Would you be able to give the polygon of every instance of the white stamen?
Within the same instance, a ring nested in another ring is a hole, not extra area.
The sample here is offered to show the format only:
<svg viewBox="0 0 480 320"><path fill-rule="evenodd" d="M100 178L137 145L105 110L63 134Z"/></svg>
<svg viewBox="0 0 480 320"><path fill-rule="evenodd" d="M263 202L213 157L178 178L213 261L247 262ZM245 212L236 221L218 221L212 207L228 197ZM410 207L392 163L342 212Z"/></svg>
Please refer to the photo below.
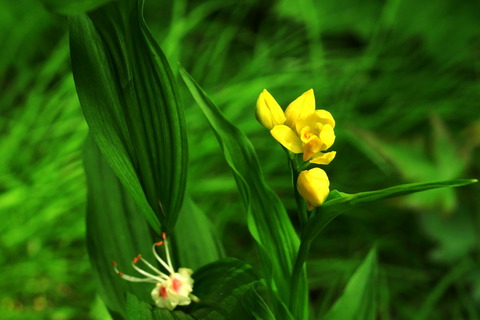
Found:
<svg viewBox="0 0 480 320"><path fill-rule="evenodd" d="M115 264L114 267L114 269L117 274L122 278L129 281L136 282L145 282L156 283L157 281L151 278L139 278L130 276L123 273L119 271Z"/></svg>
<svg viewBox="0 0 480 320"><path fill-rule="evenodd" d="M151 296L157 307L172 310L179 306L184 306L189 305L192 301L199 302L198 298L192 294L194 280L191 278L192 270L187 268L180 268L175 273L172 263L165 232L162 234L163 242L154 243L152 247L153 254L157 260L168 273L163 273L160 269L151 264L139 254L131 261L132 267L139 273L147 277L141 278L129 276L124 274L118 270L116 262L112 262L115 271L122 279L133 282L145 282L154 283L155 285L151 292ZM157 252L156 247L165 244L165 252L166 260L162 259ZM141 260L154 273L151 273L140 268L137 264Z"/></svg>
<svg viewBox="0 0 480 320"><path fill-rule="evenodd" d="M166 274L163 273L152 265L146 260L141 257L140 260L144 263L151 269L162 277L166 279L170 279L169 278Z"/></svg>
<svg viewBox="0 0 480 320"><path fill-rule="evenodd" d="M170 273L174 273L174 268L173 268L169 252L168 243L165 237L164 241L166 254L168 265L171 268L168 270L172 272Z"/></svg>
<svg viewBox="0 0 480 320"><path fill-rule="evenodd" d="M122 273L120 276L122 278L129 281L134 282L142 282L157 283L157 281L153 279L147 278L140 278L134 277L127 275L126 275Z"/></svg>
<svg viewBox="0 0 480 320"><path fill-rule="evenodd" d="M166 268L172 275L174 272L173 267L171 267L165 263L157 253L155 249L157 245L156 246L156 242L154 245L153 243L152 250L154 255L158 262L162 264L162 266Z"/></svg>
<svg viewBox="0 0 480 320"><path fill-rule="evenodd" d="M155 276L141 269L135 265L136 264L132 262L131 264L136 271L154 280L156 281L154 282L161 282L162 280L162 278Z"/></svg>

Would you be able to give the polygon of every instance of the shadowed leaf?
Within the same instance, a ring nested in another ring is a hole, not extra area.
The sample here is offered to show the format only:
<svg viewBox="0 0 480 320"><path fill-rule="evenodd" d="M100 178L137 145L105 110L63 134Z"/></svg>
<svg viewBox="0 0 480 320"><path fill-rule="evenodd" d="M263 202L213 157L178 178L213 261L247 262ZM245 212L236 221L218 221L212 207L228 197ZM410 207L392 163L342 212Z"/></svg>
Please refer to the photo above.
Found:
<svg viewBox="0 0 480 320"><path fill-rule="evenodd" d="M174 234L174 245L178 254L179 261L179 265L190 268L194 270L204 265L223 258L225 254L221 243L209 219L199 207L198 208L190 197L186 197L180 214L177 223Z"/></svg>
<svg viewBox="0 0 480 320"><path fill-rule="evenodd" d="M67 1L59 0L40 0L46 9L52 12L59 14L71 15L83 13L97 8L110 2L114 0L71 0Z"/></svg>
<svg viewBox="0 0 480 320"><path fill-rule="evenodd" d="M377 269L376 250L372 249L362 263L351 277L343 293L330 310L321 320L336 320L340 319L345 320L372 320L376 319L376 285Z"/></svg>
<svg viewBox="0 0 480 320"><path fill-rule="evenodd" d="M149 294L152 288L152 284L134 283L122 280L113 270L112 261L116 261L121 271L135 275L130 266L130 262L135 255L141 252L147 260L154 261L149 249L154 241L151 236L150 230L144 216L138 213L139 209L104 159L91 137L86 142L84 164L88 188L87 219L87 241L88 251L96 278L99 283L99 293L113 314L125 315L125 292L131 292L146 301L151 300Z"/></svg>
<svg viewBox="0 0 480 320"><path fill-rule="evenodd" d="M242 261L230 258L227 258L205 266L193 274L195 282L194 293L199 296L200 302L194 305L194 310L192 315L199 319L218 320L237 320L252 319L267 320L274 319L272 313L260 294L258 292L262 287L252 267Z"/></svg>

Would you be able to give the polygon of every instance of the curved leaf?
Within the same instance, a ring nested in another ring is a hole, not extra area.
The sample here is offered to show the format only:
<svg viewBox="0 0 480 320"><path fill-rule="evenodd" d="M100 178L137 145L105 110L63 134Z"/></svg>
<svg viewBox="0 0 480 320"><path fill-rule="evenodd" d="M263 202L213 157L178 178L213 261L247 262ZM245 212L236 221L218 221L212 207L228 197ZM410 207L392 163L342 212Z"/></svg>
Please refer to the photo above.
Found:
<svg viewBox="0 0 480 320"><path fill-rule="evenodd" d="M162 52L151 36L141 16L142 2L134 0L111 3L89 14L70 17L70 42L73 73L78 94L84 114L93 136L105 158L155 230L160 233L160 222L164 231L170 231L175 223L184 197L187 162L187 145L183 109L180 104L175 81L169 66Z"/></svg>
<svg viewBox="0 0 480 320"><path fill-rule="evenodd" d="M377 269L376 250L372 249L362 263L351 277L342 295L335 303L328 313L321 320L372 320L376 319L376 287Z"/></svg>
<svg viewBox="0 0 480 320"><path fill-rule="evenodd" d="M152 300L149 295L152 288L151 284L133 283L125 281L119 278L112 268L112 261L116 261L121 268L129 267L132 257L136 254L141 252L149 261L153 259L149 249L154 241L147 223L143 215L138 214L139 209L135 202L125 189L104 159L91 137L86 142L84 164L88 189L87 216L87 247L96 280L99 282L99 293L111 312L118 315L125 316L125 292L131 292L146 301Z"/></svg>
<svg viewBox="0 0 480 320"><path fill-rule="evenodd" d="M289 281L299 244L299 240L285 210L281 201L271 189L264 180L262 172L252 144L244 134L227 120L210 100L206 94L185 70L181 68L180 72L184 81L208 120L223 150L225 159L232 170L234 174L238 188L248 211L248 226L260 249L261 258L265 268L265 276L270 287L278 289L278 294L284 302L288 301L289 291ZM297 319L306 318L307 288L304 277L300 277L298 301L301 302L302 307L295 311Z"/></svg>
<svg viewBox="0 0 480 320"><path fill-rule="evenodd" d="M327 225L336 217L344 212L349 210L355 206L378 200L434 189L448 187L459 187L478 182L476 179L456 179L453 180L419 183L404 184L375 191L362 192L354 194L348 194L340 192L336 190L331 191L323 206L319 207L315 215L306 223L305 236L308 239L314 239L326 225Z"/></svg>
<svg viewBox="0 0 480 320"><path fill-rule="evenodd" d="M242 305L244 309L249 313L252 319L261 320L275 320L275 316L261 296L258 292L254 284L247 292L243 297L242 301Z"/></svg>
<svg viewBox="0 0 480 320"><path fill-rule="evenodd" d="M269 320L274 318L267 304L257 290L261 288L260 282L252 267L245 263L237 259L227 258L205 266L195 272L193 276L195 280L194 292L200 299L200 303L193 305L194 309L192 315L198 319L219 320L229 320L260 319Z"/></svg>

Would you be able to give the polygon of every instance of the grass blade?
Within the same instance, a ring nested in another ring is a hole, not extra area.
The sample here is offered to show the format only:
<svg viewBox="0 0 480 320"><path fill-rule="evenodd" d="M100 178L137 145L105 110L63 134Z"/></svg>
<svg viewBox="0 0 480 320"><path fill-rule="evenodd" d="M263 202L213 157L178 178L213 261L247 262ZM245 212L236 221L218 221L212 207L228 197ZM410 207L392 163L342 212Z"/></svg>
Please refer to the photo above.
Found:
<svg viewBox="0 0 480 320"><path fill-rule="evenodd" d="M376 287L377 267L376 250L372 249L359 267L350 279L342 295L335 303L328 313L321 320L336 320L340 319L345 320L372 320L376 319Z"/></svg>

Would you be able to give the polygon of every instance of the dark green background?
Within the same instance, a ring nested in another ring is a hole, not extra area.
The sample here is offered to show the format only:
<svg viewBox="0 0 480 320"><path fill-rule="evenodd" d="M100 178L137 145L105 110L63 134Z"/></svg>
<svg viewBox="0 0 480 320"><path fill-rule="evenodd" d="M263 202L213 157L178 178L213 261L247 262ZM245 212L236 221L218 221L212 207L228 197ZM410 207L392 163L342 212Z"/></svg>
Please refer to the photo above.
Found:
<svg viewBox="0 0 480 320"><path fill-rule="evenodd" d="M478 18L480 3L473 1L313 1L176 1L174 8L166 1L146 0L146 20L174 68L177 60L192 74L231 121L240 127L253 141L269 183L293 212L294 202L284 153L267 131L256 122L253 113L258 94L266 87L283 107L309 88L315 89L317 106L331 111L337 121L336 159L326 168L333 188L351 193L382 188L408 182L479 177L480 111L480 25ZM83 142L88 132L75 92L69 64L68 23L65 17L48 13L36 0L0 1L0 314L8 319L104 319L105 311L97 298L85 246L85 181L81 162ZM343 287L349 276L373 244L378 245L380 265L379 319L480 319L480 207L479 186L473 185L458 189L436 191L375 203L340 217L327 228L311 250L309 270L314 310L326 311ZM182 85L182 98L185 105L190 148L188 187L189 192L218 228L228 254L255 264L258 258L246 229L244 211L232 177L209 126Z"/></svg>

